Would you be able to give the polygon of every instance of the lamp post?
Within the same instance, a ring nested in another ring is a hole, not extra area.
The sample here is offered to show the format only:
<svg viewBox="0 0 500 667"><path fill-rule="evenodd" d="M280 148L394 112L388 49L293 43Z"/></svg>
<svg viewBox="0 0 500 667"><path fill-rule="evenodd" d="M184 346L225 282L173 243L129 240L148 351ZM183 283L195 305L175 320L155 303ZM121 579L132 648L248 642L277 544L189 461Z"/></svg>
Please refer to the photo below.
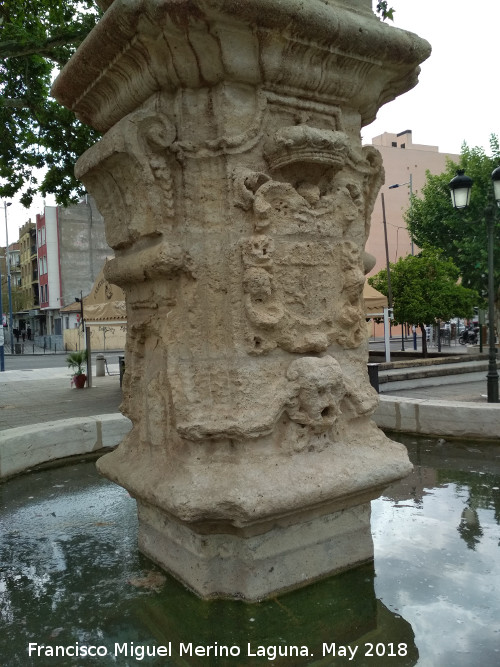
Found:
<svg viewBox="0 0 500 667"><path fill-rule="evenodd" d="M75 297L75 301L76 303L80 303L80 320L82 331L82 349L85 342L85 337L86 333L85 328L84 319L83 298L83 294L81 290L80 295L80 297Z"/></svg>
<svg viewBox="0 0 500 667"><path fill-rule="evenodd" d="M80 297L75 297L75 302L80 303L80 316L82 328L82 348L85 342L85 348L87 352L87 386L92 388L92 372L91 349L91 341L90 337L91 333L89 329L85 327L84 316L83 291L80 292Z"/></svg>
<svg viewBox="0 0 500 667"><path fill-rule="evenodd" d="M409 185L410 199L410 209L411 211L413 192L413 188L412 175L410 172L409 177L409 181L404 183L399 184L399 183L388 186L388 189L395 189L401 187L405 185ZM413 237L410 233L411 255L414 256L414 246Z"/></svg>
<svg viewBox="0 0 500 667"><path fill-rule="evenodd" d="M410 197L410 207L411 207L413 191L412 176L410 172L409 177L409 181L404 183L398 183L388 186L388 189L395 189L401 187L405 185L409 185ZM401 350L405 352L404 335L404 323L401 324L402 329L402 333L401 338L402 342L402 346ZM410 234L411 251L411 255L414 256L414 247L413 238ZM413 340L414 351L417 349L416 340L416 335L414 335Z"/></svg>
<svg viewBox="0 0 500 667"><path fill-rule="evenodd" d="M9 311L9 328L10 336L11 354L15 353L14 352L13 320L12 305L11 277L10 256L8 238L8 228L7 211L7 207L11 205L11 202L6 202L5 200L4 205L5 220L6 240L6 255L7 271L8 289Z"/></svg>
<svg viewBox="0 0 500 667"><path fill-rule="evenodd" d="M81 290L80 295L80 297L75 297L75 301L76 303L80 303L80 315L82 330L84 330L84 321L83 300L83 294Z"/></svg>
<svg viewBox="0 0 500 667"><path fill-rule="evenodd" d="M489 358L487 378L487 399L489 403L499 403L498 371L496 364L496 351L494 323L495 319L494 304L494 230L495 216L492 210L488 210L486 216L487 224L488 266L488 306L489 328ZM456 175L449 184L453 206L457 209L465 209L469 204L473 180L465 174L464 170L458 170ZM497 167L491 175L496 203L500 208L500 167Z"/></svg>
<svg viewBox="0 0 500 667"><path fill-rule="evenodd" d="M384 337L386 361L390 362L390 330L393 311L392 300L392 291L390 271L390 265L388 248L387 227L384 193L381 193L381 200L383 216L384 237L385 243L386 265L387 274L388 300L388 307L387 312L384 308Z"/></svg>
<svg viewBox="0 0 500 667"><path fill-rule="evenodd" d="M392 309L392 290L390 272L390 265L388 248L387 227L385 204L384 193L381 193L381 200L383 216L384 238L385 244L386 266L387 273L388 293L388 305L389 309Z"/></svg>

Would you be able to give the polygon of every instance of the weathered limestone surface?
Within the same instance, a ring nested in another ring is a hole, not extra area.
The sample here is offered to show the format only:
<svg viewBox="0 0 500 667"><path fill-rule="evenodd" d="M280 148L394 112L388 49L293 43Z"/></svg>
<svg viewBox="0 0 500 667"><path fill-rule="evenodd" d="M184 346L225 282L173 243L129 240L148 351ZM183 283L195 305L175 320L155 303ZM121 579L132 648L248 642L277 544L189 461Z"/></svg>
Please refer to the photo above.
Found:
<svg viewBox="0 0 500 667"><path fill-rule="evenodd" d="M379 402L366 377L367 349L362 289L371 258L364 253L372 208L384 175L378 151L361 147L360 128L371 121L381 105L416 84L419 63L429 55L427 42L381 23L371 12L369 0L114 0L102 20L55 83L53 95L105 136L77 162L77 174L95 197L106 221L107 239L117 255L108 265L107 279L123 287L127 298L128 331L124 410L134 426L119 448L99 461L100 471L128 489L139 500L140 548L203 596L222 595L255 599L372 558L368 503L388 484L411 470L404 449L386 438L370 418Z"/></svg>

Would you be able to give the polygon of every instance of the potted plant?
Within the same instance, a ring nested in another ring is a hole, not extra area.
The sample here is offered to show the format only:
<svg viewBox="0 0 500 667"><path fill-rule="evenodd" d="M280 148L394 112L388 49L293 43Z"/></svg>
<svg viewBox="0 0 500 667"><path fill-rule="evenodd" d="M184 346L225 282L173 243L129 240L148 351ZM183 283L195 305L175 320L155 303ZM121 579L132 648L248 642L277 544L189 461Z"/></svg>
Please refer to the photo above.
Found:
<svg viewBox="0 0 500 667"><path fill-rule="evenodd" d="M70 369L74 371L72 378L71 384L74 384L76 388L84 388L87 377L84 371L83 367L87 360L87 349L69 353L66 359L67 364Z"/></svg>

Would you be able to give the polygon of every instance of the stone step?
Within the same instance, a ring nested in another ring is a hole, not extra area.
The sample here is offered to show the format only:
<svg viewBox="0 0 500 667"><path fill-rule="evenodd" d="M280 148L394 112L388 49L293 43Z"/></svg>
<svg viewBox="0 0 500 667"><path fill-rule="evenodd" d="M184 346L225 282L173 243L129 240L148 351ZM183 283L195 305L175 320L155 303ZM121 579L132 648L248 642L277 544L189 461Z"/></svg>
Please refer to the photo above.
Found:
<svg viewBox="0 0 500 667"><path fill-rule="evenodd" d="M402 368L384 369L379 368L379 384L390 383L434 377L460 375L481 372L486 372L488 368L488 360L481 360L483 361L467 362L444 363L430 366L415 366Z"/></svg>

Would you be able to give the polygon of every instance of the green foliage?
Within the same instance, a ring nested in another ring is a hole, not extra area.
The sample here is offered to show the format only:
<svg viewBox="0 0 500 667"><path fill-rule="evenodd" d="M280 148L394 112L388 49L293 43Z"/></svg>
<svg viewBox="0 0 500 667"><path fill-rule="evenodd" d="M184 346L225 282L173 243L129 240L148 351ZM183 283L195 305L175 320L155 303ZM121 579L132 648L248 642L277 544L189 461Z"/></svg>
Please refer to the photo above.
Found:
<svg viewBox="0 0 500 667"><path fill-rule="evenodd" d="M83 365L87 362L87 351L85 348L84 350L74 351L68 354L66 361L68 368L74 371L74 375L80 375L84 373Z"/></svg>
<svg viewBox="0 0 500 667"><path fill-rule="evenodd" d="M390 265L391 289L393 298L394 316L398 323L406 322L422 326L438 320L446 321L453 317L470 317L479 297L475 291L458 284L459 270L451 259L447 258L439 251L432 248L423 250L419 255L402 257L395 263ZM373 287L384 294L388 295L387 280L387 273L385 269L367 280Z"/></svg>
<svg viewBox="0 0 500 667"><path fill-rule="evenodd" d="M418 198L414 196L405 217L408 227L415 242L420 247L431 246L442 249L445 255L453 260L460 271L463 285L474 289L484 296L487 283L487 215L494 215L493 211L488 209L493 202L491 173L500 163L500 152L498 138L493 135L490 140L491 156L487 156L483 148L469 148L464 143L458 163L448 162L446 171L438 176L427 173L427 180ZM459 211L453 209L450 198L449 183L460 167L474 180L470 205L467 209ZM500 281L500 252L495 254L495 284ZM496 238L500 237L500 221L497 214L496 221Z"/></svg>
<svg viewBox="0 0 500 667"><path fill-rule="evenodd" d="M384 0L377 2L376 8L376 12L380 15L383 20L389 19L390 20L394 20L394 15L395 9L391 7L388 7L388 2Z"/></svg>
<svg viewBox="0 0 500 667"><path fill-rule="evenodd" d="M0 198L10 198L22 191L21 202L28 207L37 191L44 195L53 193L59 203L66 204L82 192L82 185L76 181L73 172L75 160L98 139L98 133L76 120L73 114L50 98L50 86L56 70L65 64L97 21L100 13L92 0L54 2L50 0L4 0L0 7L0 124L3 130L0 146ZM36 174L38 169L44 169L42 179Z"/></svg>

